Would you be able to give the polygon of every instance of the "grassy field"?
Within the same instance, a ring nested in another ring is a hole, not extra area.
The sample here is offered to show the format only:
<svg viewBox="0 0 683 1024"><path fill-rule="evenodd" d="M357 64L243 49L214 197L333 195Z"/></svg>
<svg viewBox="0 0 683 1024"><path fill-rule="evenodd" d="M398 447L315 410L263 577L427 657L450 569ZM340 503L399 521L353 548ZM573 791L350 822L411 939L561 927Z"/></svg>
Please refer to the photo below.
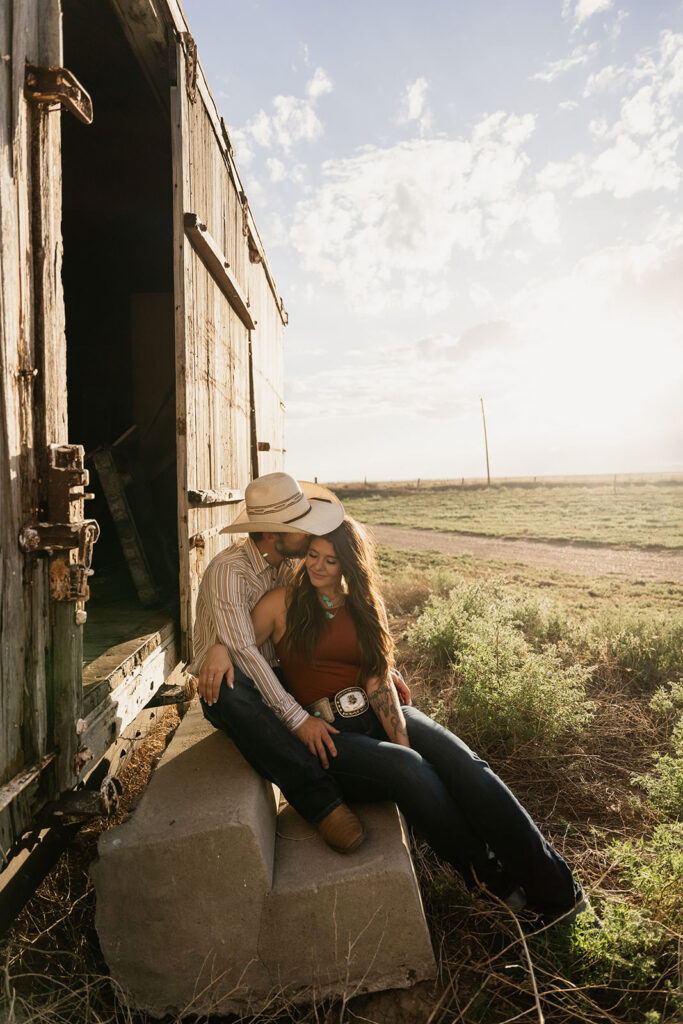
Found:
<svg viewBox="0 0 683 1024"><path fill-rule="evenodd" d="M660 584L595 579L452 556L383 548L380 552L385 593L404 674L411 681L415 702L486 755L575 871L606 927L600 933L582 926L527 935L528 959L513 921L468 897L451 871L420 847L419 874L444 977L452 990L434 1021L494 1024L521 1019L538 1020L538 1005L553 1024L636 1024L679 1024L683 1017L680 953L683 931L683 588ZM539 1005L531 998L532 973L539 993Z"/></svg>
<svg viewBox="0 0 683 1024"><path fill-rule="evenodd" d="M298 1008L274 1004L267 1015L249 1024L368 1024L498 1024L545 1019L548 1024L679 1024L683 1018L680 953L683 937L683 587L581 576L429 552L385 550L380 551L383 587L400 664L412 688L415 704L453 729L491 762L575 871L606 927L601 932L582 926L542 930L522 917L519 923L505 908L466 891L455 872L415 839L414 858L440 971L438 980L406 993L380 994ZM126 1008L101 956L94 927L94 894L87 874L99 831L117 823L102 819L86 827L29 904L0 950L4 971L0 1008L2 1024L60 1024L85 1020L105 1024L153 1024L146 1015ZM170 710L156 738L126 770L124 801L119 817L134 804L172 723Z"/></svg>
<svg viewBox="0 0 683 1024"><path fill-rule="evenodd" d="M337 490L350 514L371 525L384 525L469 533L494 537L539 539L626 547L679 549L683 547L683 486L679 483L621 483L616 487L604 483L579 485L572 483L523 486L511 483L489 487L452 486L432 487L410 485L363 489L362 485L337 486Z"/></svg>

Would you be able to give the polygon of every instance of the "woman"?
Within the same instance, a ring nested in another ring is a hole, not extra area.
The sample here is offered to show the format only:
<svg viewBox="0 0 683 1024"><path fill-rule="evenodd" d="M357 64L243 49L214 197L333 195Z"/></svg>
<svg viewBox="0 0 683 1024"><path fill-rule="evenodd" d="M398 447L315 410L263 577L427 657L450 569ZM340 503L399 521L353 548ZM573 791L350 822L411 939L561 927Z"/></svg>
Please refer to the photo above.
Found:
<svg viewBox="0 0 683 1024"><path fill-rule="evenodd" d="M361 526L347 516L341 525L325 537L313 537L292 585L266 593L252 612L257 645L271 637L277 649L286 682L293 696L313 715L320 716L334 726L336 752L328 769L337 779L347 800L394 800L413 829L460 872L470 889L480 883L517 911L525 905L549 921L562 917L567 921L586 908L581 889L564 860L542 836L525 810L493 771L457 737L413 707L401 707L390 677L394 651L377 585L373 553Z"/></svg>

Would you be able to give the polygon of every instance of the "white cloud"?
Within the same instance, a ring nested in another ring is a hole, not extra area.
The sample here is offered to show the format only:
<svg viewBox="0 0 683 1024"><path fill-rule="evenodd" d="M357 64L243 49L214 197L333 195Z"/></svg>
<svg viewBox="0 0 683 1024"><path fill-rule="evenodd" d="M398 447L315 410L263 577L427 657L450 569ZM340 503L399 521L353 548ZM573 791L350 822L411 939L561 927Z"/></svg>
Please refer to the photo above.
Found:
<svg viewBox="0 0 683 1024"><path fill-rule="evenodd" d="M469 288L469 296L473 305L478 308L484 308L493 305L493 297L490 291L483 285L479 282L473 282Z"/></svg>
<svg viewBox="0 0 683 1024"><path fill-rule="evenodd" d="M333 85L329 77L322 67L317 67L313 76L306 85L306 95L313 101L317 100L321 96L333 92Z"/></svg>
<svg viewBox="0 0 683 1024"><path fill-rule="evenodd" d="M588 196L608 191L617 199L629 198L640 192L662 190L676 191L681 178L681 170L675 155L680 131L674 131L649 140L646 144L641 145L626 133L619 134L613 145L606 149L595 159L576 192L577 196Z"/></svg>
<svg viewBox="0 0 683 1024"><path fill-rule="evenodd" d="M249 138L243 130L238 128L230 128L230 136L237 158L240 168L249 168L254 158L254 151Z"/></svg>
<svg viewBox="0 0 683 1024"><path fill-rule="evenodd" d="M598 44L594 42L589 45L581 45L576 47L569 56L546 64L544 70L535 73L531 79L550 83L573 68L585 65L598 51Z"/></svg>
<svg viewBox="0 0 683 1024"><path fill-rule="evenodd" d="M678 188L682 175L678 149L683 130L680 110L683 105L683 35L667 31L661 32L658 47L648 47L638 53L632 65L620 67L610 65L588 78L583 97L613 107L618 96L618 113L605 109L589 121L588 128L597 152L580 152L565 162L548 164L537 176L539 186L557 191L572 185L577 196L588 196L605 192L623 200L641 192L663 190L673 192Z"/></svg>
<svg viewBox="0 0 683 1024"><path fill-rule="evenodd" d="M598 93L607 91L612 88L616 89L619 85L621 80L626 74L625 69L619 69L612 65L607 65L589 76L586 82L583 94L585 99Z"/></svg>
<svg viewBox="0 0 683 1024"><path fill-rule="evenodd" d="M417 122L421 133L428 131L432 124L432 115L427 104L427 94L429 87L427 79L419 76L415 81L407 84L401 98L400 108L396 120L398 124L406 124Z"/></svg>
<svg viewBox="0 0 683 1024"><path fill-rule="evenodd" d="M278 148L288 154L295 144L303 141L311 143L323 135L323 126L316 112L316 107L320 98L332 91L333 85L324 69L318 67L306 85L306 98L300 98L290 95L276 95L272 101L272 109L269 114L262 108L243 128L231 131L236 147L240 145L240 159L243 164L253 158L253 144L267 149Z"/></svg>
<svg viewBox="0 0 683 1024"><path fill-rule="evenodd" d="M525 147L536 126L533 115L515 116L500 112L484 117L473 129L470 139L414 139L388 148L366 147L355 156L323 165L323 183L314 194L296 206L291 235L292 244L302 255L304 268L327 282L343 285L356 307L375 313L392 306L436 311L447 307L453 298L450 282L452 260L465 251L480 260L503 242L513 229L525 231L544 244L557 239L557 217L552 192L527 193L525 180L530 163Z"/></svg>
<svg viewBox="0 0 683 1024"><path fill-rule="evenodd" d="M283 181L287 176L287 170L283 162L276 158L267 158L266 163L271 181L275 183Z"/></svg>
<svg viewBox="0 0 683 1024"><path fill-rule="evenodd" d="M475 323L463 331L414 336L408 343L398 335L377 341L372 331L358 339L358 349L328 368L318 361L305 381L292 382L288 412L293 431L300 424L314 423L325 435L321 449L338 459L333 440L344 422L344 446L351 454L350 479L372 461L374 446L385 477L428 476L424 453L434 447L435 430L453 446L453 464L463 466L471 446L476 458L481 446L479 395L484 394L494 465L519 466L506 472L557 472L558 457L575 472L635 469L639 458L652 459L652 451L663 452L664 464L675 455L679 406L683 311L683 225L662 217L644 242L596 250L563 275L532 281L517 294L504 316Z"/></svg>
<svg viewBox="0 0 683 1024"><path fill-rule="evenodd" d="M577 28L596 14L605 12L613 8L614 0L576 0L575 4L570 0L564 0L562 13L564 18L571 18Z"/></svg>

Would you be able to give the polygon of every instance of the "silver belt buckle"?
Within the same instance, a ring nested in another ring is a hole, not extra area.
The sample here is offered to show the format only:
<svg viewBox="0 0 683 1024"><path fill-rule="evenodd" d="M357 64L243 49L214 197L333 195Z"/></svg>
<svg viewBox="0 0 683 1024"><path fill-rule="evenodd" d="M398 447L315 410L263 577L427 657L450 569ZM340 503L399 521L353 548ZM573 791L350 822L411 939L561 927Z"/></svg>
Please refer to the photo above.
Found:
<svg viewBox="0 0 683 1024"><path fill-rule="evenodd" d="M368 709L369 703L366 692L362 689L358 687L351 687L338 692L333 699L335 710L341 716L347 718L358 716Z"/></svg>

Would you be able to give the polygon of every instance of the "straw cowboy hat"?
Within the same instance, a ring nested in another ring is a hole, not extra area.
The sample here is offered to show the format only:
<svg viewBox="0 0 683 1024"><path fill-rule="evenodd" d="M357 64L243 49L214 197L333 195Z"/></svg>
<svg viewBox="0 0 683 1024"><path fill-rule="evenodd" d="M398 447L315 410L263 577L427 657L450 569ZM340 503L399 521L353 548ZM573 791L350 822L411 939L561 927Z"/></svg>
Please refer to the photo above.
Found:
<svg viewBox="0 0 683 1024"><path fill-rule="evenodd" d="M344 507L331 491L317 484L304 481L298 482L287 473L277 472L259 477L248 485L245 491L245 507L235 521L220 533L275 532L307 533L320 536L330 532L340 525L344 517Z"/></svg>

